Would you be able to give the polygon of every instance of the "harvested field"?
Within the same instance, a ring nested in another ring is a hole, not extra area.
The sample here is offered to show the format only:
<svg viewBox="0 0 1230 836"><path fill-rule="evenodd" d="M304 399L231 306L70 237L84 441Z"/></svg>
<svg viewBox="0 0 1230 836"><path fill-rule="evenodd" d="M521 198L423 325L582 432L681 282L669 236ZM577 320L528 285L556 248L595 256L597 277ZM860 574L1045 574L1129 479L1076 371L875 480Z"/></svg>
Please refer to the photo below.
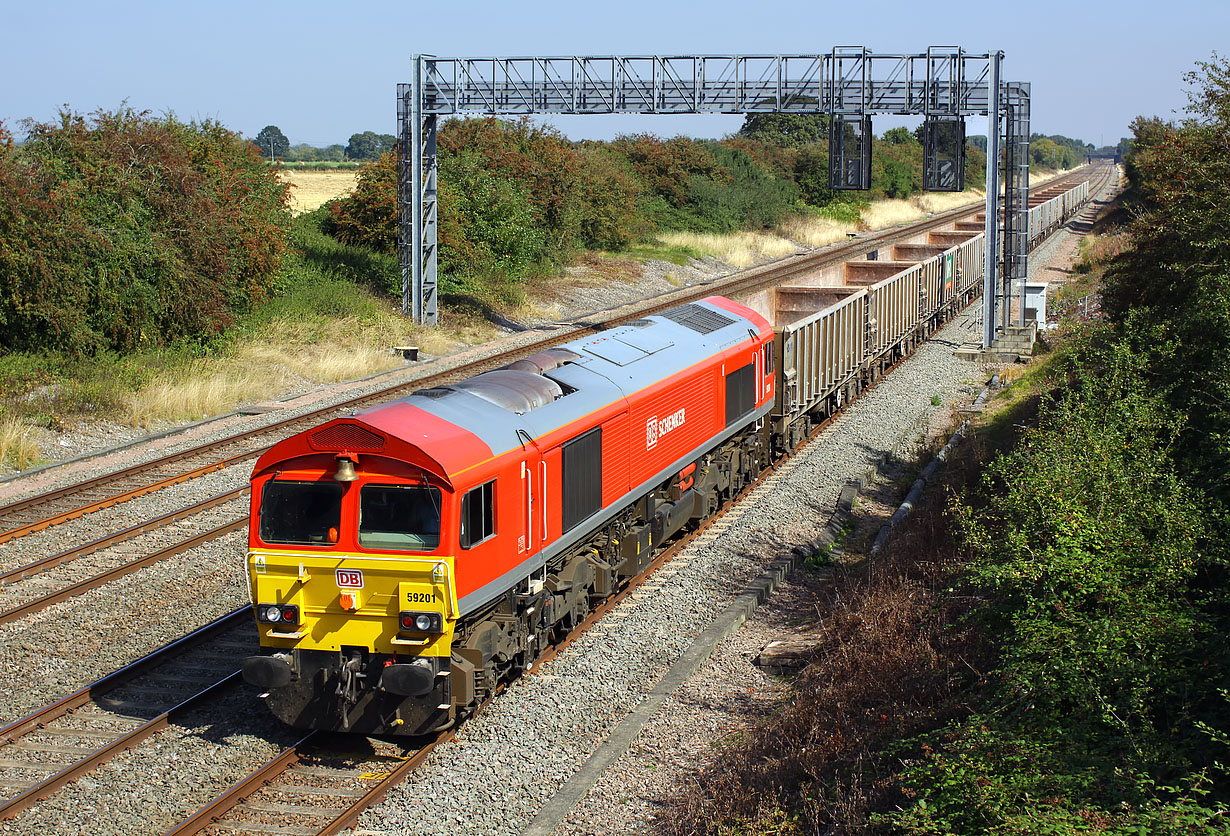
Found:
<svg viewBox="0 0 1230 836"><path fill-rule="evenodd" d="M291 201L291 209L295 215L313 210L330 200L350 193L355 188L357 171L290 171L283 169L280 176L292 186Z"/></svg>

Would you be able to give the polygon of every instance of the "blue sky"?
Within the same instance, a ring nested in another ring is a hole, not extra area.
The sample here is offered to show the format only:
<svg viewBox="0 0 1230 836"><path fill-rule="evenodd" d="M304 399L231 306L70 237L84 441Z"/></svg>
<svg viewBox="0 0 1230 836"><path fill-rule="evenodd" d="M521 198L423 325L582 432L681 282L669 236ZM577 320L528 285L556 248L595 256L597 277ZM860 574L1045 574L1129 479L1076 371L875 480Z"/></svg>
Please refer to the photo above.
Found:
<svg viewBox="0 0 1230 836"><path fill-rule="evenodd" d="M409 80L409 55L418 52L447 56L601 54L824 53L835 45L864 45L878 52L923 52L928 45L959 45L972 52L1005 51L1004 78L1032 82L1032 130L1110 144L1128 134L1128 123L1138 114L1170 116L1185 104L1181 75L1218 48L1230 52L1230 3L1219 0L1126 1L1098 4L1037 0L1021 3L913 3L864 0L793 2L583 2L401 2L355 5L303 1L178 3L70 1L47 4L0 0L5 32L0 57L0 119L20 135L20 119L52 120L62 104L83 112L121 105L175 114L184 119L211 117L250 137L267 124L277 124L293 143L345 143L352 133L367 130L395 133L395 84ZM739 128L739 117L623 117L563 117L553 122L571 138L607 138L633 132L719 136ZM969 121L968 134L985 132L985 120ZM876 132L902 122L876 121Z"/></svg>

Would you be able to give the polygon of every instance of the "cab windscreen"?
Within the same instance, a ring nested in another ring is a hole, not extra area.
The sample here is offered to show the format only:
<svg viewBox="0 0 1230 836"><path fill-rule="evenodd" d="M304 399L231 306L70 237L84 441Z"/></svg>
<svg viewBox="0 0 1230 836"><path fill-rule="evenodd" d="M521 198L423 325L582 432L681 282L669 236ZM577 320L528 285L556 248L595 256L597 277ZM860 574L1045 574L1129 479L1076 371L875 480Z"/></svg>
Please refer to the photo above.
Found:
<svg viewBox="0 0 1230 836"><path fill-rule="evenodd" d="M271 480L264 485L260 510L260 538L267 543L314 545L331 545L337 542L340 521L343 486L335 482L295 482Z"/></svg>

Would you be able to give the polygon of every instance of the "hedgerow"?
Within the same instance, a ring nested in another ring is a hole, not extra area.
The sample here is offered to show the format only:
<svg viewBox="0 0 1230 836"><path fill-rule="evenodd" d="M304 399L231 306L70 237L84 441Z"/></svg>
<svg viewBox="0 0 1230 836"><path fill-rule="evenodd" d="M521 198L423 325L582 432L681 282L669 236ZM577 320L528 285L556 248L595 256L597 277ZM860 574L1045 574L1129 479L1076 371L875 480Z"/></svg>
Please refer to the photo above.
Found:
<svg viewBox="0 0 1230 836"><path fill-rule="evenodd" d="M27 123L27 141L18 148L0 125L0 347L10 350L58 350L85 355L108 349L127 351L156 347L178 339L207 340L225 330L237 316L276 291L277 273L286 248L287 188L247 141L213 121L187 123L126 109L83 116L65 111L57 123Z"/></svg>
<svg viewBox="0 0 1230 836"><path fill-rule="evenodd" d="M514 301L530 278L567 262L581 249L620 250L659 231L718 233L774 227L786 214L832 207L842 219L859 214L851 203L884 196L907 197L921 189L922 148L907 131L905 144L876 140L871 193L840 192L828 187L828 158L824 118L802 117L785 125L770 121L767 130L743 132L717 142L678 137L663 139L647 134L621 136L610 142L570 142L556 131L525 120L512 122L490 118L446 120L438 130L438 261L441 292ZM330 233L344 243L393 253L397 245L397 164L393 151L362 169L355 193L331 204ZM968 182L976 186L983 177L985 154L970 145Z"/></svg>

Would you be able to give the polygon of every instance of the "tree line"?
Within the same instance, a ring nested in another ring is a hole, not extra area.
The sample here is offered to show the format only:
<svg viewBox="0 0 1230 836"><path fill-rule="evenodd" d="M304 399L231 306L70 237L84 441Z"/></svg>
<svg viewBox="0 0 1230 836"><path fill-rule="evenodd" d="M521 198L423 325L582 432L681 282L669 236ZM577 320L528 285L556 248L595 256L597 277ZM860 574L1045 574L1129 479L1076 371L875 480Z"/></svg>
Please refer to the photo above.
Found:
<svg viewBox="0 0 1230 836"><path fill-rule="evenodd" d="M873 142L872 187L869 192L838 191L829 186L828 118L822 115L752 114L736 134L721 140L663 139L647 134L622 136L608 142L571 142L556 130L525 119L516 122L492 118L444 120L439 129L439 261L442 293L471 294L494 301L516 299L520 288L535 275L567 261L580 249L621 250L660 231L679 230L713 234L773 227L789 214L810 214L857 222L861 203L879 197L905 198L922 190L922 146L910 132L891 132ZM323 228L341 242L392 254L397 246L397 160L391 150L361 171L355 193L331 204L322 217ZM985 177L986 152L968 145L967 182L978 187Z"/></svg>
<svg viewBox="0 0 1230 836"><path fill-rule="evenodd" d="M321 147L305 144L293 145L276 125L269 125L261 129L252 142L263 157L288 162L318 162L373 161L395 146L396 138L392 135L369 131L353 134L346 145L337 144Z"/></svg>

